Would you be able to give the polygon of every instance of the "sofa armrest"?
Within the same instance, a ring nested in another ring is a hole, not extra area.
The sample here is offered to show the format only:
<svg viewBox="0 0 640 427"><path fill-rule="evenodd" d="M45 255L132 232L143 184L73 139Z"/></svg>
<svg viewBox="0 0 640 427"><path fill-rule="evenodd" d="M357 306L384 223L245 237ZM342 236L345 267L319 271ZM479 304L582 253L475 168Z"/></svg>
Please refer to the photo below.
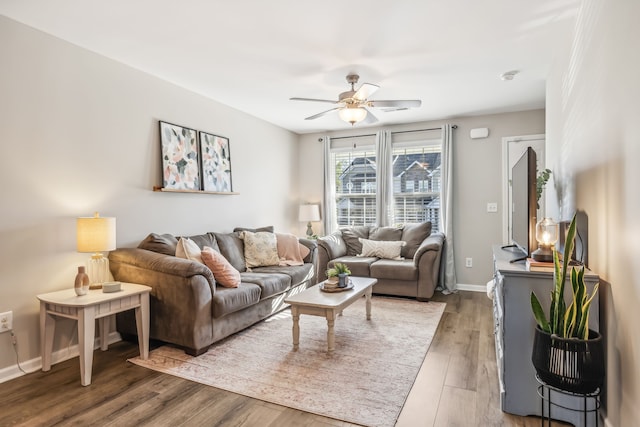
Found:
<svg viewBox="0 0 640 427"><path fill-rule="evenodd" d="M322 237L317 240L318 244L317 271L317 281L319 282L327 279L326 272L329 261L347 255L347 247L342 235L341 231L337 231L329 235Z"/></svg>
<svg viewBox="0 0 640 427"><path fill-rule="evenodd" d="M444 243L444 234L439 232L438 233L434 233L429 236L425 238L416 251L413 259L416 266L418 266L421 258L426 252L431 251L435 251L440 252Z"/></svg>
<svg viewBox="0 0 640 427"><path fill-rule="evenodd" d="M417 299L424 300L431 298L438 283L440 266L440 261L445 237L443 233L433 233L422 242L417 250L413 260L415 265L418 269L418 282Z"/></svg>
<svg viewBox="0 0 640 427"><path fill-rule="evenodd" d="M202 275L215 290L215 280L213 274L210 269L203 264L193 261L147 250L138 248L119 248L109 253L110 267L114 272L114 279L118 280L127 281L115 276L120 273L120 269L124 266L134 267L140 270L151 270L155 272L160 273L187 278L197 275ZM131 281L135 283L146 284L142 274L138 281Z"/></svg>
<svg viewBox="0 0 640 427"><path fill-rule="evenodd" d="M194 355L210 344L213 334L212 325L213 299L216 287L214 277L210 269L198 262L137 248L120 248L109 253L110 268L115 280L143 284L151 287L151 299L150 334L151 338L175 344L189 349ZM127 313L118 316L117 325L119 332L133 335L137 334L135 318Z"/></svg>
<svg viewBox="0 0 640 427"><path fill-rule="evenodd" d="M309 239L303 238L298 238L299 242L310 250L310 253L302 260L306 263L310 263L315 264L317 256L318 245L316 240Z"/></svg>

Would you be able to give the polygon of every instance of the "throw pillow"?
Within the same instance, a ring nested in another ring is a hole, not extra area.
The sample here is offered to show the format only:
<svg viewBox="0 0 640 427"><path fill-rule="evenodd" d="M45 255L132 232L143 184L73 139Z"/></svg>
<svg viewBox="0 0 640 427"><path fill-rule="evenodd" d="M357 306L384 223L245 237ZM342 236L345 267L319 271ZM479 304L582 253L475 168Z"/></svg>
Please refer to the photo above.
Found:
<svg viewBox="0 0 640 427"><path fill-rule="evenodd" d="M176 250L175 257L187 259L201 263L203 262L201 255L201 250L195 242L188 238L180 238L177 245Z"/></svg>
<svg viewBox="0 0 640 427"><path fill-rule="evenodd" d="M425 239L430 236L432 227L431 222L423 222L425 223L411 224L404 224L402 235L401 241L402 240L408 243L402 250L402 256L408 259L413 259L418 248Z"/></svg>
<svg viewBox="0 0 640 427"><path fill-rule="evenodd" d="M240 272L233 267L220 253L205 245L201 252L202 259L207 267L211 270L217 283L225 287L234 288L239 287L241 280Z"/></svg>
<svg viewBox="0 0 640 427"><path fill-rule="evenodd" d="M361 238L359 239L362 244L362 253L358 256L369 257L373 257L396 260L401 260L401 248L407 244L403 241L377 241Z"/></svg>
<svg viewBox="0 0 640 427"><path fill-rule="evenodd" d="M247 231L241 232L241 237L244 241L244 251L245 261L247 268L278 265L279 261L276 236L274 233L266 232L259 232L255 233Z"/></svg>

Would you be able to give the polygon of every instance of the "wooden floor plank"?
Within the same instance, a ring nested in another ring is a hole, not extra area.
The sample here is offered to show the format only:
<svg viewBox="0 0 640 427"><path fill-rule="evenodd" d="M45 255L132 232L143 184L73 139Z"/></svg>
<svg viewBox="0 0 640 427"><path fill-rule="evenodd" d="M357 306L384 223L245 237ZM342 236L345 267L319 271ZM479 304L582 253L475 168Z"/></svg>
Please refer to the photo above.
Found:
<svg viewBox="0 0 640 427"><path fill-rule="evenodd" d="M78 358L58 363L48 372L35 372L3 383L0 389L0 425L49 426L213 426L262 427L298 426L307 427L355 427L349 423L269 403L146 369L129 363L127 359L138 355L138 346L131 343L121 342L110 346L108 352L95 351L91 386L81 387ZM432 300L446 302L446 308L422 367L397 422L396 427L457 426L506 426L531 427L540 425L540 418L515 416L500 412L491 302L484 293L461 292L449 295L435 294Z"/></svg>

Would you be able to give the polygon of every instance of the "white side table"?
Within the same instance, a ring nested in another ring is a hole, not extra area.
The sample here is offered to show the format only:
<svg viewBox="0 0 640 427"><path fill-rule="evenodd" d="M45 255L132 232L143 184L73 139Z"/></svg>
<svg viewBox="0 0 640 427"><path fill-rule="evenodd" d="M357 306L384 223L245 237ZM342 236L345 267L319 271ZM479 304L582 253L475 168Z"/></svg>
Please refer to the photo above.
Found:
<svg viewBox="0 0 640 427"><path fill-rule="evenodd" d="M91 380L93 356L93 346L95 335L95 320L99 319L100 343L102 351L107 350L108 324L108 317L117 313L135 308L136 323L141 357L147 360L149 349L149 297L150 287L131 283L122 283L122 291L110 293L104 293L100 290L89 290L87 294L82 296L77 296L73 288L36 296L40 301L40 332L42 367L43 372L49 371L51 367L51 360L56 316L78 320L78 336L80 359L81 385L86 386L91 384Z"/></svg>

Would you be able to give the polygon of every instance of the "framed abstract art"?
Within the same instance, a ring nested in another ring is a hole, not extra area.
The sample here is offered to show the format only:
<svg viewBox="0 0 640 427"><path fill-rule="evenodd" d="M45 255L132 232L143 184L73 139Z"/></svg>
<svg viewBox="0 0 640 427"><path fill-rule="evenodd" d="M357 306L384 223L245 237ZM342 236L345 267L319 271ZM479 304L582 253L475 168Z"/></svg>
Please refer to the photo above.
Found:
<svg viewBox="0 0 640 427"><path fill-rule="evenodd" d="M218 136L200 131L200 143L202 182L204 191L213 192L232 192L232 182L231 167L230 146L229 139L224 137Z"/></svg>
<svg viewBox="0 0 640 427"><path fill-rule="evenodd" d="M199 146L198 147L196 130L160 121L160 132L162 163L163 188L167 189L182 190L201 190Z"/></svg>

